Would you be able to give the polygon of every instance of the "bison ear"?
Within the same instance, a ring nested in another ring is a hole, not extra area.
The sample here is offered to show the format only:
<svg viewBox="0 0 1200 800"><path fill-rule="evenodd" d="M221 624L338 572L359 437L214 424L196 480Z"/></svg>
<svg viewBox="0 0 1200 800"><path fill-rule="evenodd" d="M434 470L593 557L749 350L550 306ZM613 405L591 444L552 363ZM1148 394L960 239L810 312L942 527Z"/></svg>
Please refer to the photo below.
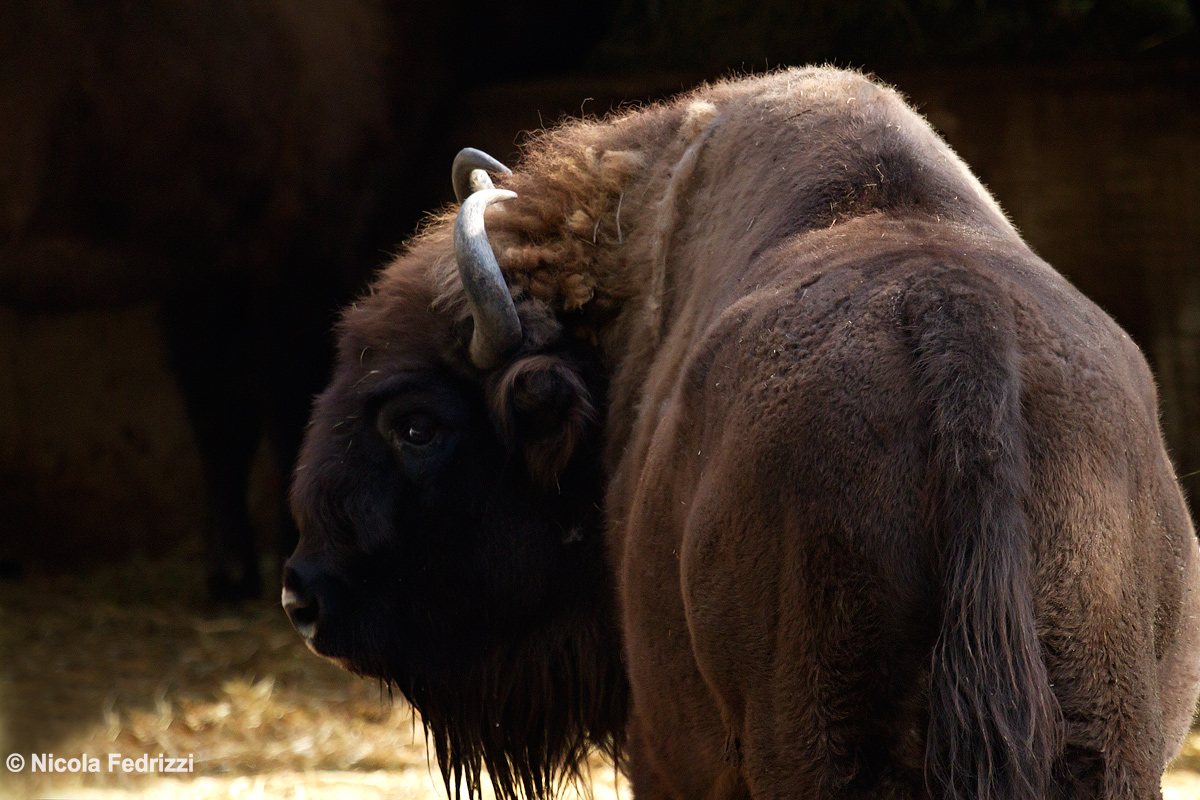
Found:
<svg viewBox="0 0 1200 800"><path fill-rule="evenodd" d="M576 368L567 360L556 356L536 355L517 360L504 373L497 384L492 397L493 410L501 435L511 448L522 451L529 472L534 481L544 488L552 487L596 419L596 412L586 386Z"/></svg>

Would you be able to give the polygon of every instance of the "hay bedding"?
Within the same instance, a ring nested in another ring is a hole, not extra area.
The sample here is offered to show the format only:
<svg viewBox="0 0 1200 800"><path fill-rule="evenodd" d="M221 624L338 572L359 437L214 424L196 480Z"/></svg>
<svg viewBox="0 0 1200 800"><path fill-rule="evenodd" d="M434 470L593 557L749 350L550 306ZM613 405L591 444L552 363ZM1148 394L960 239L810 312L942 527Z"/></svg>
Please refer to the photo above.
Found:
<svg viewBox="0 0 1200 800"><path fill-rule="evenodd" d="M445 797L435 765L428 760L421 729L400 697L392 702L378 684L358 679L308 653L273 600L264 600L233 615L211 612L203 601L196 553L182 552L155 562L136 560L83 577L36 575L0 585L0 755L50 752L63 757L101 756L100 774L12 774L0 765L0 797L141 798L234 798L238 800ZM106 753L194 756L194 774L181 776L108 774ZM1200 799L1200 735L1193 735L1177 767L1164 778L1164 800ZM595 800L613 798L617 789L611 769L598 761L593 771Z"/></svg>

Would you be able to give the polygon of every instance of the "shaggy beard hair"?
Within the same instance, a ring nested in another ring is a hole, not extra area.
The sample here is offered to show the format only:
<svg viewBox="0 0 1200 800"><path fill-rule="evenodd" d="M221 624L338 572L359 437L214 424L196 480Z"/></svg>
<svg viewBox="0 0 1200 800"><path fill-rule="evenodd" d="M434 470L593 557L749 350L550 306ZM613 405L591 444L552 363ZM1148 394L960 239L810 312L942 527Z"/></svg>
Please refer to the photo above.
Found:
<svg viewBox="0 0 1200 800"><path fill-rule="evenodd" d="M535 634L516 645L500 645L467 666L426 674L390 678L389 685L400 691L420 715L428 742L432 742L448 795L461 800L464 785L467 798L481 798L482 775L485 768L499 800L557 797L564 788L585 777L588 755L599 751L619 766L627 714L629 693L618 636L606 624L594 622Z"/></svg>

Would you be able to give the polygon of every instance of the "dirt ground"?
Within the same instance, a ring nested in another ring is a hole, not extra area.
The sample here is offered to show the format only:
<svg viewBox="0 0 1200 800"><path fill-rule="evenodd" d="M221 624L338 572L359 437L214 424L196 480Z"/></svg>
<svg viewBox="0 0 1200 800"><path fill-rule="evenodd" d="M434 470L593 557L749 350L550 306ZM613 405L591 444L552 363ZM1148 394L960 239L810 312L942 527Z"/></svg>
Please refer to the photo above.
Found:
<svg viewBox="0 0 1200 800"><path fill-rule="evenodd" d="M133 561L99 570L86 577L35 575L0 584L0 758L21 753L28 763L19 773L0 767L0 798L132 799L331 800L346 798L443 798L447 795L436 766L426 751L422 730L401 698L390 699L378 684L357 679L308 653L272 598L233 614L208 609L203 599L196 552L178 552L169 558ZM1174 768L1164 778L1164 800L1200 799L1200 733L1195 733ZM108 773L108 753L192 758L193 773L171 776ZM66 758L99 757L99 774L31 772L29 761L35 752ZM592 789L595 800L631 796L608 765L595 762Z"/></svg>

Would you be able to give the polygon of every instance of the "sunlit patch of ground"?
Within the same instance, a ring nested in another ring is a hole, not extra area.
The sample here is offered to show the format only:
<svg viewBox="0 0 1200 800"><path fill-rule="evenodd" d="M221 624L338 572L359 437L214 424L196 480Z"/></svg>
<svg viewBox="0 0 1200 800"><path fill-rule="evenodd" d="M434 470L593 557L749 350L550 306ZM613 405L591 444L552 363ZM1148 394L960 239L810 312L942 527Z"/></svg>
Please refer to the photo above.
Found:
<svg viewBox="0 0 1200 800"><path fill-rule="evenodd" d="M201 777L188 781L163 780L137 788L98 789L91 788L71 793L69 797L81 800L226 800L421 800L446 797L444 789L433 784L424 771L411 770L382 770L370 772L339 771L305 772L286 772L230 777ZM595 800L617 800L610 773L595 780L593 793ZM627 800L632 796L625 788L619 796Z"/></svg>
<svg viewBox="0 0 1200 800"><path fill-rule="evenodd" d="M27 766L15 775L0 765L0 798L146 799L319 800L446 797L437 768L427 755L422 731L401 698L390 700L377 684L358 679L308 653L273 600L264 600L234 614L206 611L193 555L104 569L86 578L34 576L0 585L0 721L0 755L46 753L67 757L100 757L100 774L33 774ZM1164 777L1164 800L1200 800L1200 734L1191 735L1175 768ZM193 758L194 772L183 776L144 775L107 772L107 753ZM597 760L592 772L595 800L614 800L618 786L610 767Z"/></svg>
<svg viewBox="0 0 1200 800"><path fill-rule="evenodd" d="M423 732L401 697L391 698L378 683L358 679L311 654L292 630L275 599L265 599L233 613L210 611L203 600L195 558L185 555L102 570L87 577L34 576L0 585L0 759L17 752L26 756L26 768L14 775L0 765L0 797L143 798L430 798L446 795L436 763L427 757ZM193 758L194 771L189 777L108 773L108 753ZM28 767L31 753L99 757L100 774L34 774ZM613 787L612 770L596 762L596 800L604 800Z"/></svg>
<svg viewBox="0 0 1200 800"><path fill-rule="evenodd" d="M1163 779L1163 792L1164 800L1195 800L1200 797L1200 733L1194 729L1185 741L1179 756Z"/></svg>

